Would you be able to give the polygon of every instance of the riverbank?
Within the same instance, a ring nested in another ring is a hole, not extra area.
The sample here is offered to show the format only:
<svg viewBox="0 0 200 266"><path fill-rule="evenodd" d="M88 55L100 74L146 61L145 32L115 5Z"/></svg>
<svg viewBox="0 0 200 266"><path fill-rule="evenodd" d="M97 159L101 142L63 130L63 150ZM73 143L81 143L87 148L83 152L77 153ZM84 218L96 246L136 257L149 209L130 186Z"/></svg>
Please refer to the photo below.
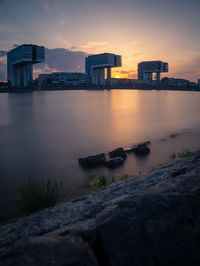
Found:
<svg viewBox="0 0 200 266"><path fill-rule="evenodd" d="M191 87L183 86L163 86L159 84L154 85L150 84L144 84L124 85L107 86L89 85L54 85L50 84L52 85L41 86L41 87L36 86L32 87L12 87L0 88L0 93L23 93L27 92L48 91L63 91L73 90L71 91L78 90L87 90L91 91L96 90L152 90L179 91L200 91L200 87L198 86L189 86Z"/></svg>
<svg viewBox="0 0 200 266"><path fill-rule="evenodd" d="M178 159L143 174L124 181L116 182L100 192L72 200L62 205L46 209L29 216L20 219L15 223L0 227L0 265L56 265L135 265L182 265L200 265L200 247L199 243L200 225L200 151L189 157Z"/></svg>

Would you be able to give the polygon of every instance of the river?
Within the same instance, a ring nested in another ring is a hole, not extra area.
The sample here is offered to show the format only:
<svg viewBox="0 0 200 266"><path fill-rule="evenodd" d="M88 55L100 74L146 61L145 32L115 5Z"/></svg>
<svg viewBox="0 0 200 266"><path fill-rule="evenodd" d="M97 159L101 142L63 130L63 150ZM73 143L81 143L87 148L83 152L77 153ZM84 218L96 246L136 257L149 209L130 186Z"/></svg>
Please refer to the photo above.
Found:
<svg viewBox="0 0 200 266"><path fill-rule="evenodd" d="M193 151L200 149L200 93L188 91L120 90L105 90L99 91L75 90L73 91L57 91L26 93L0 93L0 209L2 217L13 216L13 213L18 213L17 209L18 193L19 184L31 177L56 179L62 182L61 198L64 200L84 194L90 190L90 182L94 181L100 175L119 176L124 174L135 175L141 172L146 171L160 164L169 160L173 152L181 152L186 149ZM82 169L78 164L78 158L104 152L106 153L118 147L128 147L144 141L151 141L151 153L146 158L140 159L133 154L129 154L125 163L118 168L111 170L103 167L87 170Z"/></svg>

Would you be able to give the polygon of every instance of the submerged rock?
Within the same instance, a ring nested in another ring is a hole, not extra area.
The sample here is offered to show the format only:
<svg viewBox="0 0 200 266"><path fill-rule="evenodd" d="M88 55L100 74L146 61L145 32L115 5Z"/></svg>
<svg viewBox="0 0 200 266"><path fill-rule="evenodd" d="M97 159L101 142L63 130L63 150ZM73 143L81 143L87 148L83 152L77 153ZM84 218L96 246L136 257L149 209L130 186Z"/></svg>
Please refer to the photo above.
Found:
<svg viewBox="0 0 200 266"><path fill-rule="evenodd" d="M115 158L110 160L106 162L106 166L112 168L118 167L119 166L123 164L124 160L122 157L117 157Z"/></svg>
<svg viewBox="0 0 200 266"><path fill-rule="evenodd" d="M117 266L190 266L200 266L200 152L190 157L175 160L154 170L126 180L114 183L100 192L72 200L61 205L46 209L18 220L17 222L0 227L0 266L9 266L13 265L22 266L47 266L51 265L62 266L66 265L75 266L83 265L88 266L92 265Z"/></svg>
<svg viewBox="0 0 200 266"><path fill-rule="evenodd" d="M81 158L79 159L79 163L82 167L87 168L94 167L100 165L104 165L106 161L106 158L104 153L100 153L102 154L99 154L91 156L85 158Z"/></svg>
<svg viewBox="0 0 200 266"><path fill-rule="evenodd" d="M119 148L118 148L110 152L109 151L109 156L112 158L119 157L126 158L127 156L125 150L121 147Z"/></svg>

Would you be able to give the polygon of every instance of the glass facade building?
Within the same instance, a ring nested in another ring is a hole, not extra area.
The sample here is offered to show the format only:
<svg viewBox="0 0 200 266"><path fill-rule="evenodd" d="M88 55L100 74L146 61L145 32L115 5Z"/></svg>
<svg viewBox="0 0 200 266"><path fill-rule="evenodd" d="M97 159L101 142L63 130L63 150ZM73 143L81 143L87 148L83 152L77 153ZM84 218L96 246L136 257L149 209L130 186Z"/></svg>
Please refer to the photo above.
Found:
<svg viewBox="0 0 200 266"><path fill-rule="evenodd" d="M105 53L101 54L93 55L86 57L85 62L85 71L87 74L92 76L92 83L98 85L105 85L106 81L108 85L111 84L111 68L114 67L121 67L122 63L121 62L121 57L122 56L109 53ZM105 80L105 69L107 69L107 80Z"/></svg>
<svg viewBox="0 0 200 266"><path fill-rule="evenodd" d="M32 82L32 72L33 64L39 63L44 61L45 56L44 47L30 44L24 44L12 50L7 54L7 72L8 82L12 87L16 86L20 86L22 87L30 85Z"/></svg>
<svg viewBox="0 0 200 266"><path fill-rule="evenodd" d="M79 85L86 84L84 85L91 84L91 76L84 73L72 72L53 72L52 75L52 83L54 84L58 84L75 85Z"/></svg>
<svg viewBox="0 0 200 266"><path fill-rule="evenodd" d="M152 80L152 74L155 73L157 74L157 81L160 81L160 73L163 72L168 72L168 63L167 63L160 61L143 61L145 62L140 62L138 65L138 79L141 80Z"/></svg>

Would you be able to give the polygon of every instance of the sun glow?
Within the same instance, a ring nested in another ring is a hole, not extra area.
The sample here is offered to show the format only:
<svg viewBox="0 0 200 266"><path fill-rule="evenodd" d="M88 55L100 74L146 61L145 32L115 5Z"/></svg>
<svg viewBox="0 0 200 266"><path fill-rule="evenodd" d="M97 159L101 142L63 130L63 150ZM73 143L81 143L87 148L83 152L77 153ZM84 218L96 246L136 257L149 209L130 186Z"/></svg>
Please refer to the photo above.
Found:
<svg viewBox="0 0 200 266"><path fill-rule="evenodd" d="M119 76L115 76L115 78L119 78Z"/></svg>

